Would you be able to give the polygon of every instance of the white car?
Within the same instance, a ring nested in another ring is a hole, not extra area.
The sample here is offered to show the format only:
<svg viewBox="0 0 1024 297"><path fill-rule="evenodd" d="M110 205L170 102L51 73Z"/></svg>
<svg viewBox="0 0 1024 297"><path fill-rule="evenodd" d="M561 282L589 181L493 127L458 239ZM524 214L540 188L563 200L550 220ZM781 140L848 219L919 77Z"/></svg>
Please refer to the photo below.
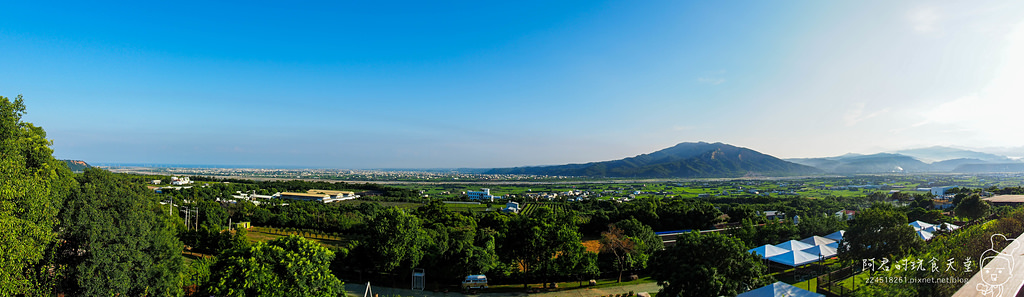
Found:
<svg viewBox="0 0 1024 297"><path fill-rule="evenodd" d="M475 289L486 289L488 286L487 279L485 275L468 275L462 283L462 287L464 290Z"/></svg>

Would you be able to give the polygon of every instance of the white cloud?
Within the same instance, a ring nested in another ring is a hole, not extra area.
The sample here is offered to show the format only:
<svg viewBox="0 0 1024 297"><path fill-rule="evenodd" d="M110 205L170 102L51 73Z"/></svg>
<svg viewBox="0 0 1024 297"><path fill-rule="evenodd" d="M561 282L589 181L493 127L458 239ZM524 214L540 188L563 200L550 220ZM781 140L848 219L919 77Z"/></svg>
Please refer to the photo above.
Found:
<svg viewBox="0 0 1024 297"><path fill-rule="evenodd" d="M956 132L960 133L983 145L1024 145L1024 82L1024 23L1020 23L1007 36L1000 66L992 80L982 90L939 105L923 113L925 120L914 126L937 125L944 126L940 132Z"/></svg>

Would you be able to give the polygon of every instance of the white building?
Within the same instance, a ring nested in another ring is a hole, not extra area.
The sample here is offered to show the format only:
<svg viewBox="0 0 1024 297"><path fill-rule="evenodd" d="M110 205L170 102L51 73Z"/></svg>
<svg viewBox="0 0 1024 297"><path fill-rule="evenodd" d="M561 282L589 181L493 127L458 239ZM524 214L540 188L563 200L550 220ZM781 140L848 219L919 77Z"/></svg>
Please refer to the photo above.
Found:
<svg viewBox="0 0 1024 297"><path fill-rule="evenodd" d="M486 188L482 188L481 191L468 191L467 194L468 198L472 200L485 200L492 201L496 198L501 198L501 196L491 196L490 189Z"/></svg>
<svg viewBox="0 0 1024 297"><path fill-rule="evenodd" d="M276 195L279 199L285 199L301 201L314 201L323 203L327 203L353 199L357 198L359 196L353 194L355 193L348 191L313 190L309 190L307 193L287 192L283 192Z"/></svg>
<svg viewBox="0 0 1024 297"><path fill-rule="evenodd" d="M520 211L519 204L516 202L508 202L507 204L506 202L506 207L502 209L502 211L507 212L517 213Z"/></svg>
<svg viewBox="0 0 1024 297"><path fill-rule="evenodd" d="M182 178L176 177L171 177L171 184L174 185L183 185L190 184L194 183L188 178L190 177L180 177Z"/></svg>
<svg viewBox="0 0 1024 297"><path fill-rule="evenodd" d="M947 186L945 187L932 187L930 190L931 194L937 197L942 198L945 194L947 190L954 188L956 188L956 186Z"/></svg>
<svg viewBox="0 0 1024 297"><path fill-rule="evenodd" d="M330 196L329 200L324 202L331 202L349 200L355 199L359 197L359 195L355 195L355 193L351 191L324 190L314 189L307 190L307 194L325 194Z"/></svg>

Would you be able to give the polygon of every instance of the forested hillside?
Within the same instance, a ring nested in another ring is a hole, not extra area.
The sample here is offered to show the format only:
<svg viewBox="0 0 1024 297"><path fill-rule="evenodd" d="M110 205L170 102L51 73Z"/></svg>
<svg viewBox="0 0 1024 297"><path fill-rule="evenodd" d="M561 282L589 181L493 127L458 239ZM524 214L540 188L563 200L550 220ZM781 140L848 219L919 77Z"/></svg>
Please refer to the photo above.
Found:
<svg viewBox="0 0 1024 297"><path fill-rule="evenodd" d="M739 177L747 175L782 176L818 174L822 172L812 167L789 162L749 149L721 143L700 143L684 143L648 154L618 160L564 165L506 168L493 169L487 173L500 174L522 174L568 176L665 178L672 177Z"/></svg>

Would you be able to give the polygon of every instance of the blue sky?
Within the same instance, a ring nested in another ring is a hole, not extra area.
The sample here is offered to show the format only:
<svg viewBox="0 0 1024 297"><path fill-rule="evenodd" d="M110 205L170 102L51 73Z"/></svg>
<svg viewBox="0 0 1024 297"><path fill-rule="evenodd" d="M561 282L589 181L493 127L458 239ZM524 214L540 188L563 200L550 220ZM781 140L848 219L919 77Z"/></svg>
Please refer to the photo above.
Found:
<svg viewBox="0 0 1024 297"><path fill-rule="evenodd" d="M967 3L928 1L756 1L622 1L312 2L36 2L0 3L0 96L24 95L29 109L25 119L47 129L57 156L94 162L277 165L350 168L415 167L496 167L610 160L645 153L687 141L726 142L781 157L813 157L941 145L968 147L1024 147L1024 133L1015 119L1024 104L1024 4L1017 1L974 1Z"/></svg>

